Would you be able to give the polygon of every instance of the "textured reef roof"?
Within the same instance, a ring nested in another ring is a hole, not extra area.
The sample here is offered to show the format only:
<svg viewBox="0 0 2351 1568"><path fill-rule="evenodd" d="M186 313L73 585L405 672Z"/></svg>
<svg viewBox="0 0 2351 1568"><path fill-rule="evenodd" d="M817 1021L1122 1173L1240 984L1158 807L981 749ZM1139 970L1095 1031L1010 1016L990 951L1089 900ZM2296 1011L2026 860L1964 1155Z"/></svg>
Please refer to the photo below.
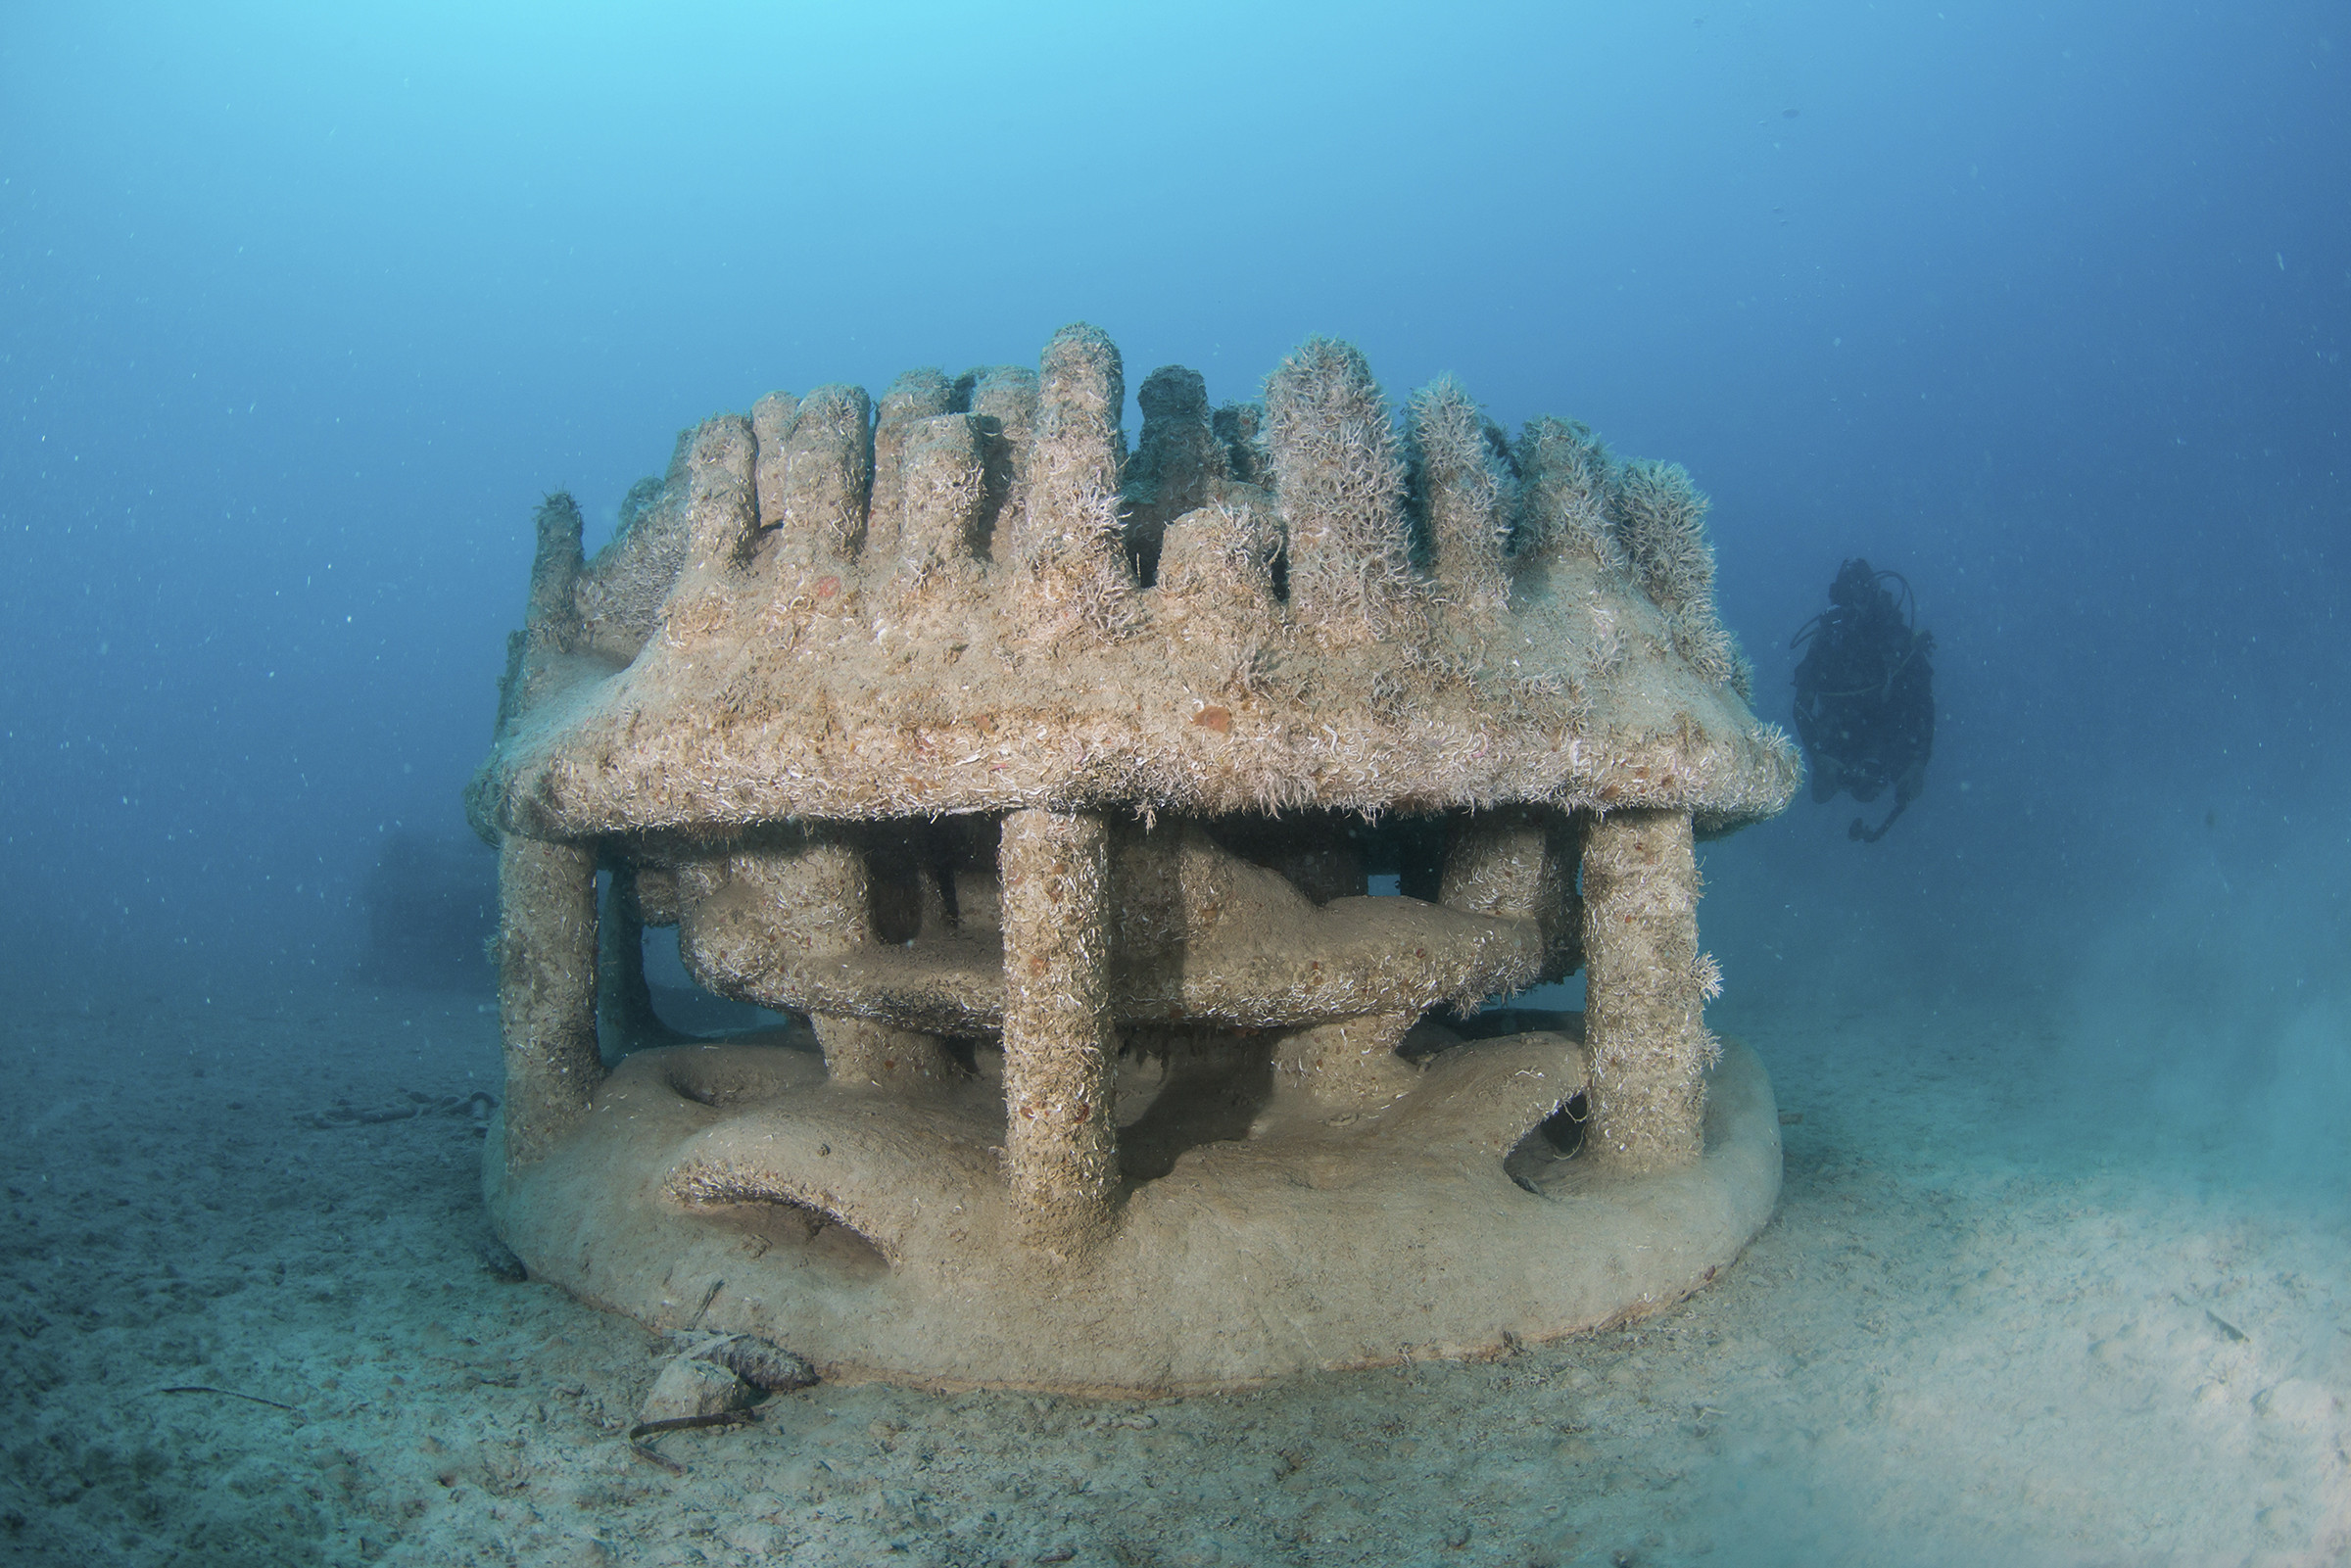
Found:
<svg viewBox="0 0 2351 1568"><path fill-rule="evenodd" d="M1056 334L1036 370L909 371L875 403L856 387L768 396L747 416L720 415L682 436L665 479L634 491L618 536L591 562L580 559L578 509L561 496L542 507L530 624L513 645L495 748L470 797L478 826L553 838L671 832L699 839L785 819L864 820L1051 807L1212 816L1316 806L1381 815L1518 803L1684 809L1711 832L1774 814L1794 793L1799 765L1786 737L1748 711L1746 666L1715 615L1703 500L1678 466L1614 459L1583 426L1542 417L1510 439L1445 380L1413 397L1400 430L1359 353L1312 340L1270 377L1264 403L1210 409L1198 374L1170 366L1145 380L1138 450L1125 450L1121 361L1106 336L1082 325Z"/></svg>

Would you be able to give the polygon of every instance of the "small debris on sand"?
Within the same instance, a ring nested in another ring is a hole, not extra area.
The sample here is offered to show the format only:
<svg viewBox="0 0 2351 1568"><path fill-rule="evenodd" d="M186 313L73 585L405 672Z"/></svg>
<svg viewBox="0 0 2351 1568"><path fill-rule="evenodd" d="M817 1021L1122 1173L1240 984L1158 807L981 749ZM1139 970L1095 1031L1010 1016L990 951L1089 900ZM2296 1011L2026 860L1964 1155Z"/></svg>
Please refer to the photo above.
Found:
<svg viewBox="0 0 2351 1568"><path fill-rule="evenodd" d="M462 1117L476 1123L486 1123L490 1113L500 1105L496 1097L478 1090L465 1095L433 1096L410 1090L404 1090L406 1104L378 1110L360 1110L340 1099L326 1110L304 1118L308 1125L318 1128L385 1123L433 1117Z"/></svg>
<svg viewBox="0 0 2351 1568"><path fill-rule="evenodd" d="M687 1333L670 1336L675 1353L661 1370L644 1403L639 1429L722 1424L719 1418L747 1409L765 1396L806 1388L819 1380L803 1358L755 1336Z"/></svg>

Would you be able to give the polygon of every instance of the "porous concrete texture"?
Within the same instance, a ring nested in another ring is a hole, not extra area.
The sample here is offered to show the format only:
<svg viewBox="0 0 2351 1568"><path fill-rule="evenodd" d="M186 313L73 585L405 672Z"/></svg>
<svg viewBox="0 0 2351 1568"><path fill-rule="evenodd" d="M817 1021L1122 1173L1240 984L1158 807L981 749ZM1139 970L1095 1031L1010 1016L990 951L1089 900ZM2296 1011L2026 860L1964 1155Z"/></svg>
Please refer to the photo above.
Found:
<svg viewBox="0 0 2351 1568"><path fill-rule="evenodd" d="M1312 339L1268 379L1265 403L1211 407L1197 372L1163 366L1142 382L1140 445L1127 451L1124 366L1107 335L1074 325L1047 343L1037 369L910 370L875 400L856 387L774 394L682 436L665 478L633 489L618 536L589 562L569 497L542 505L526 627L511 642L494 750L467 795L477 828L504 846L509 1099L485 1175L503 1233L535 1271L651 1322L775 1337L825 1365L931 1381L1114 1391L1246 1382L1293 1370L1483 1350L1650 1311L1711 1277L1768 1215L1779 1170L1770 1089L1751 1057L1718 1054L1701 1015L1715 973L1697 945L1694 842L1778 811L1799 781L1794 748L1746 708L1747 668L1715 613L1703 500L1678 466L1615 459L1584 426L1545 417L1511 438L1450 378L1417 393L1398 421L1360 352ZM678 926L681 957L705 988L796 1021L765 1042L655 1047L628 952L608 952L602 1085L594 1022L597 865L612 872L611 921ZM1588 968L1590 1014L1479 1023L1492 1001Z"/></svg>
<svg viewBox="0 0 2351 1568"><path fill-rule="evenodd" d="M1719 985L1710 961L1696 948L1697 875L1689 820L1678 813L1637 810L1602 816L1588 833L1583 852L1583 891L1588 972L1586 1024L1593 1054L1587 1147L1596 1161L1634 1171L1686 1165L1700 1158L1703 1072L1718 1049L1702 1022L1703 1005Z"/></svg>
<svg viewBox="0 0 2351 1568"><path fill-rule="evenodd" d="M499 1003L504 1049L506 1099L515 1128L507 1148L518 1164L535 1160L582 1118L601 1075L598 1035L596 962L597 931L595 852L590 846L535 840L509 835L500 847L501 921L498 938L500 974Z"/></svg>
<svg viewBox="0 0 2351 1568"><path fill-rule="evenodd" d="M1032 808L1012 813L1004 820L999 855L1005 983L1002 1028L1005 1174L1013 1204L1028 1223L1031 1242L1060 1257L1082 1251L1109 1231L1120 1178L1112 1108L1117 1038L1109 986L1111 915L1109 833L1099 816Z"/></svg>

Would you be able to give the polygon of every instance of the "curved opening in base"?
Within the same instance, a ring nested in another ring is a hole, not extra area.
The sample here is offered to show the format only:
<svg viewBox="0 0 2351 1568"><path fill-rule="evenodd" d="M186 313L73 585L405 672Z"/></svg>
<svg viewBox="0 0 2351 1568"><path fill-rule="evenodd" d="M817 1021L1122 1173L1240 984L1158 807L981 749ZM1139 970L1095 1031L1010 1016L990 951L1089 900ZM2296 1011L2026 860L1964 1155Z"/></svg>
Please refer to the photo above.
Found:
<svg viewBox="0 0 2351 1568"><path fill-rule="evenodd" d="M696 1201L692 1208L696 1215L768 1242L768 1250L787 1249L829 1277L850 1285L874 1283L890 1273L890 1259L878 1244L837 1216L792 1199L742 1195Z"/></svg>
<svg viewBox="0 0 2351 1568"><path fill-rule="evenodd" d="M1580 1091L1530 1129L1516 1143L1503 1161L1504 1172L1522 1190L1540 1196L1547 1191L1550 1179L1582 1149L1588 1117L1588 1097Z"/></svg>

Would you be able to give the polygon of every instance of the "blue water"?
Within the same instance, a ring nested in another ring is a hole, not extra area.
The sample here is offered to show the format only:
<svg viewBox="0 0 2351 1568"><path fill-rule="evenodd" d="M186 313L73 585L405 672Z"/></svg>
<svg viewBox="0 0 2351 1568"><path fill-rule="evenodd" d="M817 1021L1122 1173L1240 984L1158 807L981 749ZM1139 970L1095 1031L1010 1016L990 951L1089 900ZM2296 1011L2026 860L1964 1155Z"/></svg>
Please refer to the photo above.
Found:
<svg viewBox="0 0 2351 1568"><path fill-rule="evenodd" d="M1130 388L1162 362L1201 368L1216 401L1245 397L1309 333L1357 341L1395 399L1450 370L1507 425L1548 411L1589 421L1620 451L1681 461L1712 499L1723 611L1757 666L1757 709L1785 723L1793 633L1847 554L1905 573L1938 642L1939 741L1925 795L1880 845L1849 842L1850 802L1809 803L1709 849L1704 926L1738 1019L1845 994L1931 1009L2044 1005L2085 1096L2229 1125L2309 1197L2340 1196L2351 1081L2350 660L2351 16L2329 4L1689 4L1678 7L1077 6L17 6L0 36L0 985L23 995L102 989L128 971L168 981L345 973L366 948L365 880L392 831L461 834L457 791L487 745L505 633L519 618L537 498L568 486L601 533L682 426L778 389L1032 357L1056 326L1090 319L1121 344Z"/></svg>

